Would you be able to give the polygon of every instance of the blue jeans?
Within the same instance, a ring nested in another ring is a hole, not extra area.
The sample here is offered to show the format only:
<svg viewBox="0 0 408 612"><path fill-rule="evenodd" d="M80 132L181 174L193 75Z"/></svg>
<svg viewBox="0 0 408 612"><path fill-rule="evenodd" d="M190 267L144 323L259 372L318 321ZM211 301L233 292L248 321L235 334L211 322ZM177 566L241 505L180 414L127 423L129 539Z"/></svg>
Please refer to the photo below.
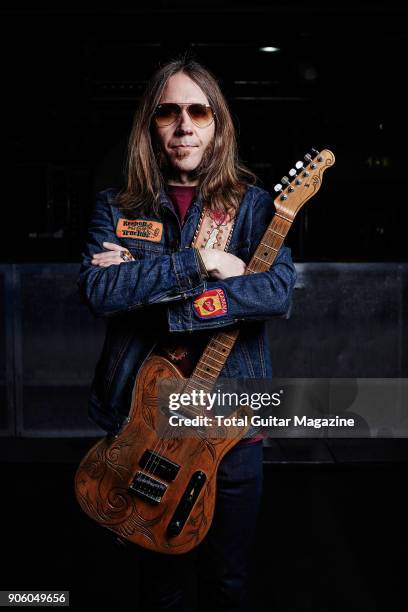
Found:
<svg viewBox="0 0 408 612"><path fill-rule="evenodd" d="M194 581L196 586L191 596L197 595L197 609L204 612L244 610L252 544L254 539L258 509L261 496L263 475L262 468L263 448L262 441L251 444L238 444L223 459L218 470L216 507L213 522L207 535L199 546L188 553L180 555L165 555L153 553L145 549L137 548L140 567L141 610L177 612L191 611L191 604L187 608L186 597Z"/></svg>

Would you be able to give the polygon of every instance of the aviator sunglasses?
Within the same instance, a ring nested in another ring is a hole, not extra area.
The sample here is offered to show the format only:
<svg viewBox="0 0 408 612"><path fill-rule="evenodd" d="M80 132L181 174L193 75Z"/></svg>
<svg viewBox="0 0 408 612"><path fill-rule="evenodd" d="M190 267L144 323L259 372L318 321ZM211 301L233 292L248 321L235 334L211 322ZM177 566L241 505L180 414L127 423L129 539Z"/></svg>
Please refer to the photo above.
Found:
<svg viewBox="0 0 408 612"><path fill-rule="evenodd" d="M165 127L172 124L178 120L182 111L182 107L187 107L187 111L193 123L198 127L203 128L208 126L214 121L215 113L210 105L199 103L187 103L183 104L173 103L162 103L157 106L154 113L154 117L157 127Z"/></svg>

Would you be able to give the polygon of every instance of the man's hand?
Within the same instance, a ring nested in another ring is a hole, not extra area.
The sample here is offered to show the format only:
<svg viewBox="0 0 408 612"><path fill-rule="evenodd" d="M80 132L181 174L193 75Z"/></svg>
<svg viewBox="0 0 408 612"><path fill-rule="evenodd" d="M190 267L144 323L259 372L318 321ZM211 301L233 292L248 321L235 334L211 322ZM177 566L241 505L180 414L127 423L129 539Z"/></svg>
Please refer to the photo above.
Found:
<svg viewBox="0 0 408 612"><path fill-rule="evenodd" d="M108 250L104 252L94 254L91 263L96 266L107 267L113 264L118 265L126 261L121 257L121 252L125 252L132 260L134 259L130 252L125 248L117 244L108 242L103 242L103 246Z"/></svg>
<svg viewBox="0 0 408 612"><path fill-rule="evenodd" d="M246 265L241 259L230 253L214 249L199 249L202 258L206 268L211 277L222 280L229 277L245 275Z"/></svg>

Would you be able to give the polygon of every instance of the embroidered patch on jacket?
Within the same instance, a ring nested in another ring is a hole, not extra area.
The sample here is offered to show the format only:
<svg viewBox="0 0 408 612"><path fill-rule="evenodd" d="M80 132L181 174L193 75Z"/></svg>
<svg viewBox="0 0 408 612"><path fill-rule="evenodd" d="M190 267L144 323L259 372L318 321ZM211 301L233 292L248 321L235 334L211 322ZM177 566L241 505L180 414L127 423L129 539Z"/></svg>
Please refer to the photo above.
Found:
<svg viewBox="0 0 408 612"><path fill-rule="evenodd" d="M163 229L163 223L159 222L140 219L130 219L120 218L116 228L116 236L124 238L129 238L147 240L157 242L161 240Z"/></svg>
<svg viewBox="0 0 408 612"><path fill-rule="evenodd" d="M219 317L227 314L228 310L227 300L223 289L219 288L205 291L196 298L193 303L194 310L197 316L201 318Z"/></svg>

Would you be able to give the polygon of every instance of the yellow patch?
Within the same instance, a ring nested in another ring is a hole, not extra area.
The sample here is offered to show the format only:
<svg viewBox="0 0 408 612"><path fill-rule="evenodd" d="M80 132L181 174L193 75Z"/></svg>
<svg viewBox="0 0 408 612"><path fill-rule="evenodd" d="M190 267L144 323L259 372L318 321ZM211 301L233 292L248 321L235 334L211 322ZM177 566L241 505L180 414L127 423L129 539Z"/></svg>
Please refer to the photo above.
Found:
<svg viewBox="0 0 408 612"><path fill-rule="evenodd" d="M228 310L227 300L223 289L220 288L216 288L212 290L208 290L196 297L193 303L194 310L197 316L201 318L218 317L227 314Z"/></svg>

